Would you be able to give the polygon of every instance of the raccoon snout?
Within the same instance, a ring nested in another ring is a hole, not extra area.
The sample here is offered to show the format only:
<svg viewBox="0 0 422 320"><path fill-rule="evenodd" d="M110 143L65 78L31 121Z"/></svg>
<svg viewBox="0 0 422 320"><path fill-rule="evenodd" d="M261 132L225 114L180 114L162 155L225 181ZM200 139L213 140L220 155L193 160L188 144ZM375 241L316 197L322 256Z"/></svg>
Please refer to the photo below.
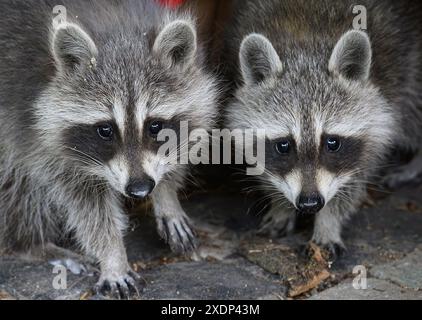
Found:
<svg viewBox="0 0 422 320"><path fill-rule="evenodd" d="M149 195L151 194L151 193L154 189L156 185L155 181L154 180L150 178L145 178L147 179L139 180L131 180L128 184L126 188L126 193L128 197L135 199L143 199Z"/></svg>
<svg viewBox="0 0 422 320"><path fill-rule="evenodd" d="M296 204L298 209L300 213L307 214L315 214L319 212L325 205L325 201L323 197L318 193L313 193L311 194L302 194L299 196Z"/></svg>

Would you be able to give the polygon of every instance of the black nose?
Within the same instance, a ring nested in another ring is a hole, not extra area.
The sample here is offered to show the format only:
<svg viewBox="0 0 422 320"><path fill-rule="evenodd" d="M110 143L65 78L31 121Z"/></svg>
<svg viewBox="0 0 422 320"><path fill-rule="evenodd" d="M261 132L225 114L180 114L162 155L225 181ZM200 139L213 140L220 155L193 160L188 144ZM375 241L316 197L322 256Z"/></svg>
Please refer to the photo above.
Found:
<svg viewBox="0 0 422 320"><path fill-rule="evenodd" d="M313 193L308 195L304 194L301 194L298 199L297 203L297 207L300 212L306 214L315 214L319 212L324 206L325 205L325 201L322 196L318 193Z"/></svg>
<svg viewBox="0 0 422 320"><path fill-rule="evenodd" d="M143 199L148 196L152 192L155 187L155 181L149 178L142 180L130 181L126 189L127 196L128 196L134 199Z"/></svg>

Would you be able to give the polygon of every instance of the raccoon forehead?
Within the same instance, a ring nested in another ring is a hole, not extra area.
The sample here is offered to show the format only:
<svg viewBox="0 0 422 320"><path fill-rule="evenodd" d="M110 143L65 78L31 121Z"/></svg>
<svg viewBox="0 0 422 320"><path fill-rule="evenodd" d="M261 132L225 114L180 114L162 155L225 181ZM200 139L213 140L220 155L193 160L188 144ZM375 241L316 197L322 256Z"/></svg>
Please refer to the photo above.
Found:
<svg viewBox="0 0 422 320"><path fill-rule="evenodd" d="M168 92L163 96L152 97L147 94L142 94L139 98L136 105L136 113L140 121L150 118L158 118L166 120L172 119L181 115L188 115L190 119L194 119L200 125L208 127L216 116L217 108L217 102L218 91L217 86L214 80L204 74L200 78L195 81L190 82L189 86L180 89L176 92Z"/></svg>
<svg viewBox="0 0 422 320"><path fill-rule="evenodd" d="M275 140L291 136L297 141L300 141L301 137L301 125L302 121L300 113L285 109L280 107L280 105L260 104L262 103L255 104L249 100L248 104L240 99L229 106L227 112L227 122L226 122L230 129L255 129L265 130L265 135L268 140Z"/></svg>
<svg viewBox="0 0 422 320"><path fill-rule="evenodd" d="M302 134L301 133L301 127L299 118L292 121L278 121L276 120L264 122L256 129L264 129L267 139L272 140L276 140L290 136L292 136L296 142L300 142Z"/></svg>
<svg viewBox="0 0 422 320"><path fill-rule="evenodd" d="M313 124L315 137L319 137L324 134L340 136L345 137L350 137L359 136L363 134L366 126L364 122L358 120L359 115L348 115L346 114L335 116L324 114L313 114Z"/></svg>
<svg viewBox="0 0 422 320"><path fill-rule="evenodd" d="M126 111L124 107L122 102L119 100L115 100L115 101L112 107L112 111L116 125L120 131L121 136L124 137L125 129L126 115Z"/></svg>
<svg viewBox="0 0 422 320"><path fill-rule="evenodd" d="M362 104L357 104L350 107L340 107L336 110L330 113L328 110L314 115L314 123L316 131L316 135L324 134L336 135L348 137L358 137L365 136L374 140L384 140L384 142L391 136L396 125L396 120L390 107L385 101L379 100L374 101L368 101Z"/></svg>
<svg viewBox="0 0 422 320"><path fill-rule="evenodd" d="M60 128L73 126L74 124L88 125L102 122L113 121L113 114L107 106L99 102L67 101L60 99L50 98L52 97L47 94L41 96L35 104L35 109L34 113L40 124L48 127L61 126Z"/></svg>

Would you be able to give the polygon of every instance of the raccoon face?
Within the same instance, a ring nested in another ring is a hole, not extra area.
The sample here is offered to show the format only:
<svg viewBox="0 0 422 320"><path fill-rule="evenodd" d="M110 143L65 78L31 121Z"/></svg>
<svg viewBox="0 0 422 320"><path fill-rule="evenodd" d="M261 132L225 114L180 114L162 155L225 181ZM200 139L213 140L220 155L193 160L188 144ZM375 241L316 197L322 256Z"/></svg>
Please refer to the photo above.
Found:
<svg viewBox="0 0 422 320"><path fill-rule="evenodd" d="M253 34L245 38L240 49L240 62L244 85L237 91L235 103L230 106L228 116L231 128L253 128L266 130L266 150L265 173L261 178L273 193L280 193L297 209L305 213L316 213L335 198L347 199L347 194L356 189L355 183L362 183L373 171L380 156L386 152L392 140L395 123L392 110L374 86L369 81L371 58L371 45L368 37L364 32L350 31L341 38L331 53L331 58L316 56L314 51L310 56L300 55L283 62L269 41L261 35Z"/></svg>
<svg viewBox="0 0 422 320"><path fill-rule="evenodd" d="M93 181L98 185L106 186L128 197L143 198L150 194L162 180L181 170L180 164L169 164L167 154L160 154L159 150L162 143L157 138L162 129L172 129L179 137L179 145L187 142L180 141L179 126L180 121L189 121L191 131L198 127L209 129L213 119L216 94L214 82L197 67L198 61L196 34L193 24L189 21L179 20L167 24L156 34L154 30L148 34L138 33L130 35L122 34L112 35L107 39L91 37L75 23L62 25L52 33L51 48L57 69L56 76L38 101L36 113L37 126L44 145L58 159L62 159L69 171Z"/></svg>

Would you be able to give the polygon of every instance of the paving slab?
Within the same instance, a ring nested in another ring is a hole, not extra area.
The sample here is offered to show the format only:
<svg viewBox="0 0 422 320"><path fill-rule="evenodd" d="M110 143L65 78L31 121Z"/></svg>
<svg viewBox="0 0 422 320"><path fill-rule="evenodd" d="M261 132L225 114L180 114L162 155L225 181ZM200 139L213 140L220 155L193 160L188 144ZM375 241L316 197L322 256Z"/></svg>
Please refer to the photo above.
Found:
<svg viewBox="0 0 422 320"><path fill-rule="evenodd" d="M368 280L368 285L367 289L355 289L352 284L351 280L344 281L338 285L328 289L311 297L309 300L422 300L422 292L407 290L395 285L390 282L383 280L372 278L368 279Z"/></svg>
<svg viewBox="0 0 422 320"><path fill-rule="evenodd" d="M143 276L146 282L146 286L141 295L142 299L209 299L214 300L265 299L283 296L285 289L279 284L275 280L271 280L262 274L262 270L256 266L251 266L245 261L240 259L236 260L221 262L202 262L180 263L162 266L144 273ZM244 267L248 264L249 268Z"/></svg>
<svg viewBox="0 0 422 320"><path fill-rule="evenodd" d="M401 189L392 194L386 194L371 201L350 221L344 232L344 239L348 249L346 256L327 268L325 264L315 266L304 260L300 253L310 237L312 229L305 224L293 235L287 238L272 239L257 236L256 231L263 212L251 210L257 200L232 192L197 193L191 196L182 204L196 224L201 246L197 254L192 257L182 257L171 253L166 244L156 235L154 218L144 210L133 210L131 229L126 239L129 260L131 264L143 277L140 294L142 299L195 299L285 299L294 291L294 298L327 297L349 299L420 299L420 291L414 290L421 287L420 246L422 239L422 186ZM49 262L27 260L16 257L0 257L0 299L99 299L88 294L96 280L96 276L76 276L69 274L67 290L55 290L52 286L55 275ZM361 293L350 289L350 280L353 268L361 264L370 270L372 289ZM310 279L301 278L305 273Z"/></svg>
<svg viewBox="0 0 422 320"><path fill-rule="evenodd" d="M382 279L388 280L397 284L403 287L422 291L422 245L413 252L408 255L403 259L393 262L376 266L371 269L371 274L375 277Z"/></svg>

